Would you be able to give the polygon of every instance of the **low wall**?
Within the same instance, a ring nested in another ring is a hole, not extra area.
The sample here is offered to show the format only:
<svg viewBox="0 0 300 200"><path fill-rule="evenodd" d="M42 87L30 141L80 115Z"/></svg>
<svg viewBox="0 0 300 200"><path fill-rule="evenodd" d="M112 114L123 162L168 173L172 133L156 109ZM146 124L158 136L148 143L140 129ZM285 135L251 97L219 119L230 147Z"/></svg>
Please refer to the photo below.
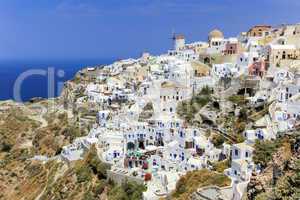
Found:
<svg viewBox="0 0 300 200"><path fill-rule="evenodd" d="M115 170L107 170L107 178L108 180L112 180L115 183L119 185L121 185L123 183L127 181L139 183L137 184L144 184L144 182L143 178L139 177L130 176L129 174L126 174L122 172Z"/></svg>

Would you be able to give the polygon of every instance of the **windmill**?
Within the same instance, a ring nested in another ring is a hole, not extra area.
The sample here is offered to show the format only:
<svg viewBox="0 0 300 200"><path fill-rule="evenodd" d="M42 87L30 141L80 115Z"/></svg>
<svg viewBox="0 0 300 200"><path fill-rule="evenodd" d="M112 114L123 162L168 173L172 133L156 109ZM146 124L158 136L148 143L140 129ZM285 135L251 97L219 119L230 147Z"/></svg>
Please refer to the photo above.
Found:
<svg viewBox="0 0 300 200"><path fill-rule="evenodd" d="M185 38L183 34L176 34L173 29L172 34L172 35L170 39L172 39L173 43L173 48L174 50L178 50L184 48L185 44Z"/></svg>
<svg viewBox="0 0 300 200"><path fill-rule="evenodd" d="M174 50L175 48L176 34L174 30L175 29L172 29L171 36L171 38L168 38L172 40L172 43Z"/></svg>
<svg viewBox="0 0 300 200"><path fill-rule="evenodd" d="M176 34L174 30L175 29L172 29L171 36L172 37L168 39L172 39L170 40L174 41L176 40Z"/></svg>

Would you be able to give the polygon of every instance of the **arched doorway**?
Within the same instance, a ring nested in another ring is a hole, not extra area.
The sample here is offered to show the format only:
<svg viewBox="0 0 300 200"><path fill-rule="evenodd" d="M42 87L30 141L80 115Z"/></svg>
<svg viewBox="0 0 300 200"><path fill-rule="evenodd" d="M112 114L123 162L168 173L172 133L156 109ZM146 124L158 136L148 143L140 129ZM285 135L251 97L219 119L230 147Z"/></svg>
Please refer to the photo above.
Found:
<svg viewBox="0 0 300 200"><path fill-rule="evenodd" d="M141 149L145 149L144 140L139 140L138 145L139 148Z"/></svg>
<svg viewBox="0 0 300 200"><path fill-rule="evenodd" d="M130 150L134 150L135 148L135 144L132 142L128 142L127 145L127 149Z"/></svg>

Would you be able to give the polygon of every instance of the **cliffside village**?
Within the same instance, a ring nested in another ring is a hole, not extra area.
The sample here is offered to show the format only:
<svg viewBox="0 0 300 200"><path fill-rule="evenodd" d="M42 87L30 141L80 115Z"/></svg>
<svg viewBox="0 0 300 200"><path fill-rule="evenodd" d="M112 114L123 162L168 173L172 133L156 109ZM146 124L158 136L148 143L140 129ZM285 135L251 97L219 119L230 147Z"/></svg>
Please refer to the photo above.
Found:
<svg viewBox="0 0 300 200"><path fill-rule="evenodd" d="M209 187L198 191L196 195L198 199L241 199L246 190L253 172L259 173L261 168L253 162L254 145L256 140L273 140L284 134L290 134L299 126L300 98L300 24L275 26L259 25L253 27L247 32L242 32L236 37L225 38L223 33L217 29L210 32L207 41L199 41L188 44L184 35L175 33L173 38L174 46L167 53L156 56L144 52L139 59L130 59L117 61L112 64L100 67L91 67L81 70L77 75L82 81L76 84L74 80L66 83L66 87L72 87L73 91L81 91L76 94L65 91L63 95L76 109L86 106L90 110L96 113L96 123L92 125L89 135L75 139L74 143L64 147L61 153L61 158L68 162L84 158L83 154L94 144L97 149L99 158L104 162L111 164L111 169L107 172L110 178L119 183L125 180L131 180L148 185L144 195L144 200L155 200L170 194L175 188L176 184L180 177L190 171L206 168L212 170L212 164L230 158L230 167L222 172L231 179L231 185L225 188ZM241 110L239 106L227 99L236 94L244 96L249 107L254 108L262 107L262 111L248 123L242 133L243 142L226 142L217 146L213 144L209 131L234 140L219 120L230 112L235 116L240 115ZM178 114L179 104L189 100L206 91L211 96L210 101L199 109L199 113L190 113L201 116L199 123L191 123Z"/></svg>

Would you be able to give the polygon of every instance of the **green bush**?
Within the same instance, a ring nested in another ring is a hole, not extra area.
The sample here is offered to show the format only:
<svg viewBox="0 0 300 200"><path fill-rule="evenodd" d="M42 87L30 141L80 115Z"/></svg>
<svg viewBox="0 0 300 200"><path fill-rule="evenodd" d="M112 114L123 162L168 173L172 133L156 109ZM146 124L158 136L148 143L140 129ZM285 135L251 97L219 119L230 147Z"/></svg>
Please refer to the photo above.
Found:
<svg viewBox="0 0 300 200"><path fill-rule="evenodd" d="M224 170L230 167L230 163L229 159L224 160L219 162L216 162L212 164L213 168L213 170L214 170L220 173L224 173Z"/></svg>
<svg viewBox="0 0 300 200"><path fill-rule="evenodd" d="M208 87L204 87L199 93L195 95L189 100L185 100L178 103L177 108L177 113L180 117L184 118L187 122L191 122L194 117L194 115L198 113L201 108L211 101L211 95L213 91Z"/></svg>
<svg viewBox="0 0 300 200"><path fill-rule="evenodd" d="M93 193L97 196L101 194L104 190L107 185L107 182L104 180L97 180L93 189Z"/></svg>
<svg viewBox="0 0 300 200"><path fill-rule="evenodd" d="M107 177L107 170L109 169L109 165L102 162L100 160L97 154L97 151L95 146L92 146L89 151L88 155L86 157L86 161L88 165L92 171L93 173L97 175L99 179L106 179Z"/></svg>
<svg viewBox="0 0 300 200"><path fill-rule="evenodd" d="M176 185L176 189L172 196L173 196L173 199L178 199L182 200L189 199L189 196L199 188L202 187L213 185L217 186L222 187L230 185L231 181L228 177L221 173L217 173L206 169L201 169L203 170L200 170L189 172L185 175L180 178Z"/></svg>
<svg viewBox="0 0 300 200"><path fill-rule="evenodd" d="M239 121L245 121L249 118L248 117L247 109L243 108L239 111Z"/></svg>
<svg viewBox="0 0 300 200"><path fill-rule="evenodd" d="M282 143L280 139L278 139L274 141L261 141L257 140L254 146L255 149L253 157L253 161L257 164L259 164L263 167L266 167L268 162L271 161L273 153L280 147L281 143Z"/></svg>
<svg viewBox="0 0 300 200"><path fill-rule="evenodd" d="M138 200L142 199L142 194L146 189L147 188L143 185L138 184L134 182L126 182L119 186L114 186L110 192L109 193L109 198L107 199L114 200Z"/></svg>
<svg viewBox="0 0 300 200"><path fill-rule="evenodd" d="M91 191L86 191L88 192L84 193L84 195L83 199L86 200L96 200L96 199Z"/></svg>
<svg viewBox="0 0 300 200"><path fill-rule="evenodd" d="M206 86L202 88L199 94L204 95L209 95L213 94L213 89L207 86Z"/></svg>
<svg viewBox="0 0 300 200"><path fill-rule="evenodd" d="M84 182L88 182L90 181L92 177L91 174L91 170L86 166L82 166L76 170L77 182L80 183Z"/></svg>
<svg viewBox="0 0 300 200"><path fill-rule="evenodd" d="M228 100L235 104L239 105L242 106L240 105L244 105L248 102L247 101L244 96L240 95L233 95L229 97Z"/></svg>
<svg viewBox="0 0 300 200"><path fill-rule="evenodd" d="M212 138L212 141L211 142L213 143L215 147L219 148L226 140L224 136L220 134L214 134Z"/></svg>
<svg viewBox="0 0 300 200"><path fill-rule="evenodd" d="M245 137L241 134L234 134L234 136L236 139L236 143L243 143L245 141Z"/></svg>

